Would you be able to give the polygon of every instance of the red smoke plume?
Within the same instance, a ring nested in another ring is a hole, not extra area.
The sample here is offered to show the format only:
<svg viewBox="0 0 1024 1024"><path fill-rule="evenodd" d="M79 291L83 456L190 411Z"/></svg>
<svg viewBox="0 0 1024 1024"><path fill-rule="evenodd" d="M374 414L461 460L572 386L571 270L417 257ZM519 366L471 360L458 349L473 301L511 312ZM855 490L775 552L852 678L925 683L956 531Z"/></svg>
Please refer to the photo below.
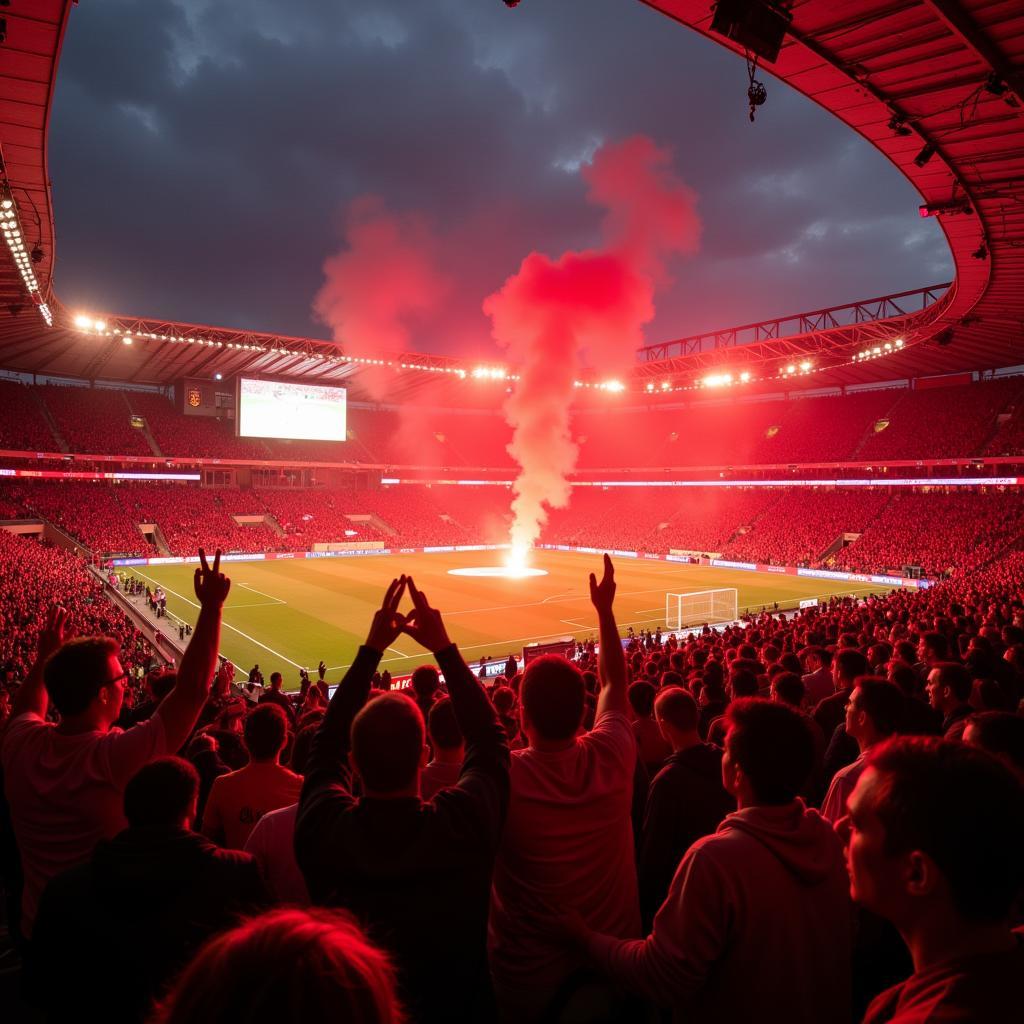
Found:
<svg viewBox="0 0 1024 1024"><path fill-rule="evenodd" d="M643 342L642 327L654 317L654 287L665 280L665 261L671 254L696 252L701 229L694 193L670 172L670 154L642 135L602 147L582 173L589 186L588 199L606 208L603 249L564 253L557 261L534 251L523 260L518 272L484 302L484 312L492 318L494 338L507 350L521 377L503 409L514 434L508 449L520 468L513 490L512 556L519 560L538 538L547 516L545 507L564 507L570 499L569 476L575 468L578 448L571 435L570 407L584 359L610 379L629 368L635 348Z"/></svg>
<svg viewBox="0 0 1024 1024"><path fill-rule="evenodd" d="M400 215L388 211L380 197L368 195L353 200L346 210L343 228L347 248L324 261L325 282L314 298L314 312L329 327L346 354L374 358L386 353L398 353L409 350L410 327L439 310L451 287L450 279L437 269L437 244L424 218L413 214ZM360 381L383 396L393 375L381 373L380 387L374 388L373 373L364 371Z"/></svg>

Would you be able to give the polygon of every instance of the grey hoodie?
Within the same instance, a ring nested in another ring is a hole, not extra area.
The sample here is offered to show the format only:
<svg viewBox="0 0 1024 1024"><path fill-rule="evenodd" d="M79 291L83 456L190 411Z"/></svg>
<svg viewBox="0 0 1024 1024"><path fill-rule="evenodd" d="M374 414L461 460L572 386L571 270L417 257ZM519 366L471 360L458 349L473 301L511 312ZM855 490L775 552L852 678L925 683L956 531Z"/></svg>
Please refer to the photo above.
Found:
<svg viewBox="0 0 1024 1024"><path fill-rule="evenodd" d="M798 800L786 805L745 808L727 816L716 833L695 842L679 864L667 898L655 918L652 934L644 941L627 941L593 934L588 945L591 955L622 985L672 1009L674 1020L687 1022L784 1021L788 1024L845 1024L850 1018L850 963L853 916L841 843L828 823Z"/></svg>

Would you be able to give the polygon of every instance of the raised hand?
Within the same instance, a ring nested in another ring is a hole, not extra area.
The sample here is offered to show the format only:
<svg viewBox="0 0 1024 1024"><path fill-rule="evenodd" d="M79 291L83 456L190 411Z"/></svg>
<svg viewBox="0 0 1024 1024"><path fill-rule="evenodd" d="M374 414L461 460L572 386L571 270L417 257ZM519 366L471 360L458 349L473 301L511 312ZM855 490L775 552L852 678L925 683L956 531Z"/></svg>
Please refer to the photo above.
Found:
<svg viewBox="0 0 1024 1024"><path fill-rule="evenodd" d="M608 554L603 557L604 566L603 576L599 584L592 572L589 577L591 601L599 614L611 612L613 605L616 588L613 565Z"/></svg>
<svg viewBox="0 0 1024 1024"><path fill-rule="evenodd" d="M435 654L451 644L440 612L429 605L425 594L417 589L411 577L408 577L407 583L414 607L404 621L403 631L423 647Z"/></svg>
<svg viewBox="0 0 1024 1024"><path fill-rule="evenodd" d="M195 569L194 584L195 594L202 606L219 607L223 605L230 590L230 579L219 571L221 553L220 548L216 550L212 568L208 565L204 548L199 548L199 556L201 565Z"/></svg>
<svg viewBox="0 0 1024 1024"><path fill-rule="evenodd" d="M407 583L407 578L403 575L397 579L393 579L387 590L380 609L375 613L365 645L381 654L391 645L402 631L406 623L405 617L400 614L397 609Z"/></svg>
<svg viewBox="0 0 1024 1024"><path fill-rule="evenodd" d="M38 650L40 661L44 660L75 635L72 625L72 612L59 605L53 605L48 610L45 623L38 640Z"/></svg>

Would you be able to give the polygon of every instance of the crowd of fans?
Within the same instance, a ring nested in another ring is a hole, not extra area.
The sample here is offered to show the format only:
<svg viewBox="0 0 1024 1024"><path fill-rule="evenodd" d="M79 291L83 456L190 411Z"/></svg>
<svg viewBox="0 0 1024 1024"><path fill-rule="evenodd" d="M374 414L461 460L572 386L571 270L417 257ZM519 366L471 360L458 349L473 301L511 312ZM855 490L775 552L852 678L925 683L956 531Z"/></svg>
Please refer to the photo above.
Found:
<svg viewBox="0 0 1024 1024"><path fill-rule="evenodd" d="M150 456L154 454L142 432L131 425L131 412L123 391L115 390L43 385L39 392L61 435L73 452L143 456Z"/></svg>
<svg viewBox="0 0 1024 1024"><path fill-rule="evenodd" d="M675 550L711 553L739 561L845 569L859 572L900 571L907 565L921 565L926 576L942 576L984 563L1015 543L1024 502L1014 491L891 491L886 489L575 487L568 508L551 510L541 536L542 543L666 553ZM200 530L229 552L309 551L315 544L376 542L392 548L507 542L511 497L509 488L406 485L375 490L203 488L180 484L20 482L5 486L0 498L0 518L41 518L54 524L94 553L152 556L161 553L185 555L195 549ZM843 534L859 535L852 543L843 542ZM143 526L156 526L159 532L144 534Z"/></svg>
<svg viewBox="0 0 1024 1024"><path fill-rule="evenodd" d="M39 549L33 559L0 532L0 568L17 573L4 633L18 635L21 661L37 656L9 692L10 711L0 739L5 791L3 882L22 960L25 996L50 1020L84 1016L154 1022L651 1021L731 1021L765 1017L792 1022L1008 1021L1016 1016L1024 947L1020 919L1024 854L1024 551L926 590L841 600L786 616L766 612L717 631L618 638L613 564L589 578L601 642L580 645L573 661L546 655L485 684L469 673L440 612L406 576L392 581L353 664L328 702L326 669L288 696L275 672L255 705L217 653L222 605L231 586L216 560L195 570L199 620L178 671L150 674L142 698L125 703L131 640L108 617L91 618L72 556ZM427 652L407 691L386 689L377 666L402 632ZM62 605L39 608L57 592Z"/></svg>
<svg viewBox="0 0 1024 1024"><path fill-rule="evenodd" d="M584 407L573 411L572 432L579 447L578 468L588 470L628 467L632 469L913 459L1020 453L1024 379L1019 376L971 384L874 390L843 395L742 400L743 396L700 393L679 406L646 408ZM153 455L143 433L131 425L132 412L143 417L162 455L174 457L355 463L442 468L514 468L506 448L512 436L498 405L489 410L445 410L420 405L396 408L349 405L346 443L238 438L231 419L180 413L168 397L147 392L62 386L41 386L32 394L26 385L0 381L0 447L32 451L56 451L58 445L38 406L44 402L72 452ZM958 411L955 419L945 415L951 407Z"/></svg>

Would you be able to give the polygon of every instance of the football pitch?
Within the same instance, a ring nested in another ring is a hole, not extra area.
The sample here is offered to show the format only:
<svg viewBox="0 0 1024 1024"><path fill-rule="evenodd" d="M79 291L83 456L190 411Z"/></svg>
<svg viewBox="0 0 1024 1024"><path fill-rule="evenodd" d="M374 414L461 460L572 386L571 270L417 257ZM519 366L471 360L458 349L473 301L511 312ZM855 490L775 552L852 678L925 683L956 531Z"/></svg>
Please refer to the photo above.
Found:
<svg viewBox="0 0 1024 1024"><path fill-rule="evenodd" d="M442 611L450 634L468 661L521 653L523 646L569 637L584 638L596 635L596 618L589 600L588 573L601 571L600 555L547 551L532 552L531 565L546 570L549 575L523 578L455 576L449 570L501 564L503 550L224 563L233 584L225 609L220 652L235 663L240 676L257 662L266 677L275 669L284 673L286 690L299 688L298 670L325 661L331 682L350 664L392 577L410 573L433 605ZM665 626L666 593L736 587L740 612L779 602L780 608L795 608L800 600L837 594L863 595L886 591L885 586L716 568L668 562L622 558L616 560L616 611L620 630ZM135 566L126 571L165 588L169 612L193 624L198 610L192 587L194 565ZM382 663L395 676L431 659L403 634L386 653ZM412 607L407 597L401 609Z"/></svg>

